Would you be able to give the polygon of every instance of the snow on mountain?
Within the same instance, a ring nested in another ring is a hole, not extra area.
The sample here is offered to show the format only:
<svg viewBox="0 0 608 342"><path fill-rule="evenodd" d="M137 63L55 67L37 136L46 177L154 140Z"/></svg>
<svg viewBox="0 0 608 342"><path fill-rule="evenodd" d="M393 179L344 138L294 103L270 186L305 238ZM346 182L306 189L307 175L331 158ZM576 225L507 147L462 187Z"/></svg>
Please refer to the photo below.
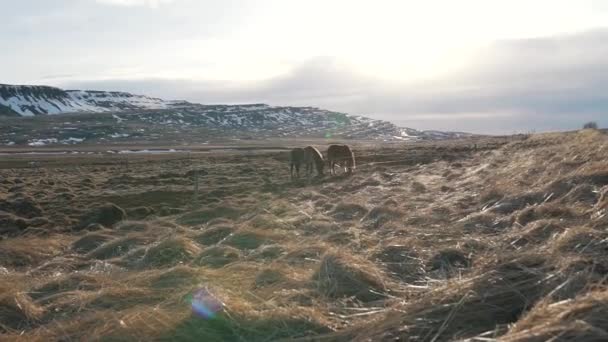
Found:
<svg viewBox="0 0 608 342"><path fill-rule="evenodd" d="M41 86L6 85L0 84L0 105L15 113L24 116L29 116L49 114L57 114L73 112L100 112L119 111L131 109L161 109L169 107L169 103L159 99L141 95L136 95L124 92L89 91L75 90L63 90L55 87Z"/></svg>
<svg viewBox="0 0 608 342"><path fill-rule="evenodd" d="M124 139L138 137L148 140L156 140L171 134L197 134L203 130L214 130L226 135L250 135L262 138L271 137L296 137L300 136L391 141L435 140L463 137L469 134L434 131L419 131L414 129L398 127L391 122L311 107L272 106L264 104L224 105L206 105L181 101L171 101L123 92L68 90L45 86L0 85L0 116L33 116L68 113L107 113L109 121L104 125L98 115L95 119L86 119L90 115L85 115L76 122L64 122L56 127L49 127L43 132L30 132L28 143L33 147L57 143L79 143L85 141ZM13 141L11 137L4 137L0 136L0 145ZM72 131L78 131L81 136L71 136ZM139 126L136 130L130 126ZM64 121L58 117L59 122Z"/></svg>

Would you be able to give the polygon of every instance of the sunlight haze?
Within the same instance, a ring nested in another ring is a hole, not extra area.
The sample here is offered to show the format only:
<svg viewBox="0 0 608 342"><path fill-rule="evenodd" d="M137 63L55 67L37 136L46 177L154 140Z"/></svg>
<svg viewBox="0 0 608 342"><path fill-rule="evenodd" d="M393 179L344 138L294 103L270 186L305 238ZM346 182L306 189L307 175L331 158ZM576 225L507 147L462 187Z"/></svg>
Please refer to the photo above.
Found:
<svg viewBox="0 0 608 342"><path fill-rule="evenodd" d="M3 83L33 84L142 92L155 96L215 103L265 102L317 106L414 124L450 126L456 116L427 99L447 92L459 98L452 104L460 116L500 113L515 117L520 113L554 115L529 91L530 103L522 104L512 98L512 87L537 89L534 83L543 77L517 78L522 69L554 75L563 71L603 67L601 41L605 45L607 34L602 25L608 21L608 5L600 1L320 1L253 1L131 0L27 1L4 1L3 8L11 15L0 24L0 39L4 48L16 53L1 55ZM589 108L586 87L601 81L586 80L576 89L586 94L572 99L575 104L568 114L598 119L598 113L607 108ZM477 105L478 95L470 92L475 89L484 89L483 101L494 98L497 107ZM559 129L570 128L571 120L560 118ZM512 86L501 84L509 74L515 74ZM528 40L541 40L543 44L525 47ZM503 130L504 126L496 127L485 121L489 131ZM479 130L461 123L459 129ZM553 92L554 83L542 91ZM438 122L436 117L445 117L446 121ZM520 129L511 121L512 130Z"/></svg>

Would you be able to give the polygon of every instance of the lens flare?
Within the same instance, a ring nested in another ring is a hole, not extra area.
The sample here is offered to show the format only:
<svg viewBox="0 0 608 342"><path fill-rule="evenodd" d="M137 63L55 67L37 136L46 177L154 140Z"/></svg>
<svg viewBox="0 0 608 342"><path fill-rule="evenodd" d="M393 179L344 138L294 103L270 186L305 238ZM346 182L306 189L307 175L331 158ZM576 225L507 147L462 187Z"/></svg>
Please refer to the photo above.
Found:
<svg viewBox="0 0 608 342"><path fill-rule="evenodd" d="M193 293L190 300L193 312L197 315L205 319L213 319L223 308L223 304L206 289L202 287Z"/></svg>

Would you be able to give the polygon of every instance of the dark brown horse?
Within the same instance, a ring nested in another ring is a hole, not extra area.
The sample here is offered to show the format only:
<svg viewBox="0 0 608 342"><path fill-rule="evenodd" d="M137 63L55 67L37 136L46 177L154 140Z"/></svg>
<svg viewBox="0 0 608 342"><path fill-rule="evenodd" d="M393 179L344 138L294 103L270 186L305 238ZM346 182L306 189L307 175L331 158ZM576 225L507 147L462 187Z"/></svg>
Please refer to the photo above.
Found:
<svg viewBox="0 0 608 342"><path fill-rule="evenodd" d="M317 176L319 177L323 176L324 160L322 155L319 150L312 146L308 146L304 148L304 162L306 169L306 174L309 179L313 172L313 164L317 172Z"/></svg>
<svg viewBox="0 0 608 342"><path fill-rule="evenodd" d="M329 161L330 173L331 175L335 175L335 165L344 167L345 172L351 173L356 167L354 154L351 149L348 145L330 145L328 149L327 155L328 163Z"/></svg>
<svg viewBox="0 0 608 342"><path fill-rule="evenodd" d="M290 167L290 175L291 179L294 179L294 169L295 171L296 178L299 178L299 174L300 166L304 161L305 153L304 149L300 148L295 148L290 151L289 161Z"/></svg>

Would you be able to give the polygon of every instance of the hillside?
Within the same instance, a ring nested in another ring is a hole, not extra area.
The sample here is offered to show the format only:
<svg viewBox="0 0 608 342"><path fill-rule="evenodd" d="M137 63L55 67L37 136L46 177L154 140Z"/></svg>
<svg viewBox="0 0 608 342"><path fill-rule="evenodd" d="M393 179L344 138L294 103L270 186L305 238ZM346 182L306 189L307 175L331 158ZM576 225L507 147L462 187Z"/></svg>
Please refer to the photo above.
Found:
<svg viewBox="0 0 608 342"><path fill-rule="evenodd" d="M162 100L140 95L135 95L125 92L88 91L74 90L63 90L55 87L43 86L9 85L0 84L0 104L23 116L28 116L77 112L103 112L118 111L130 109L165 109L171 104Z"/></svg>
<svg viewBox="0 0 608 342"><path fill-rule="evenodd" d="M608 335L608 293L605 286L608 272L608 135L595 129L576 132L501 139L441 141L399 145L353 144L359 167L353 174L289 181L286 153L249 153L229 152L132 156L128 160L118 155L6 156L0 160L0 204L3 238L0 242L0 333L15 341L82 340L268 341L299 338L303 341L604 341Z"/></svg>
<svg viewBox="0 0 608 342"><path fill-rule="evenodd" d="M311 107L272 106L264 104L230 105L207 105L178 101L170 101L122 92L66 90L43 86L22 86L0 85L0 116L11 116L0 120L5 129L0 131L0 145L27 145L40 146L41 142L53 142L57 144L74 144L77 138L79 143L103 143L122 140L137 141L163 141L171 143L196 142L206 142L206 137L243 138L294 137L302 136L313 137L398 141L451 139L472 136L468 133L425 131L398 127L389 122ZM29 120L15 120L15 113L25 117Z"/></svg>

